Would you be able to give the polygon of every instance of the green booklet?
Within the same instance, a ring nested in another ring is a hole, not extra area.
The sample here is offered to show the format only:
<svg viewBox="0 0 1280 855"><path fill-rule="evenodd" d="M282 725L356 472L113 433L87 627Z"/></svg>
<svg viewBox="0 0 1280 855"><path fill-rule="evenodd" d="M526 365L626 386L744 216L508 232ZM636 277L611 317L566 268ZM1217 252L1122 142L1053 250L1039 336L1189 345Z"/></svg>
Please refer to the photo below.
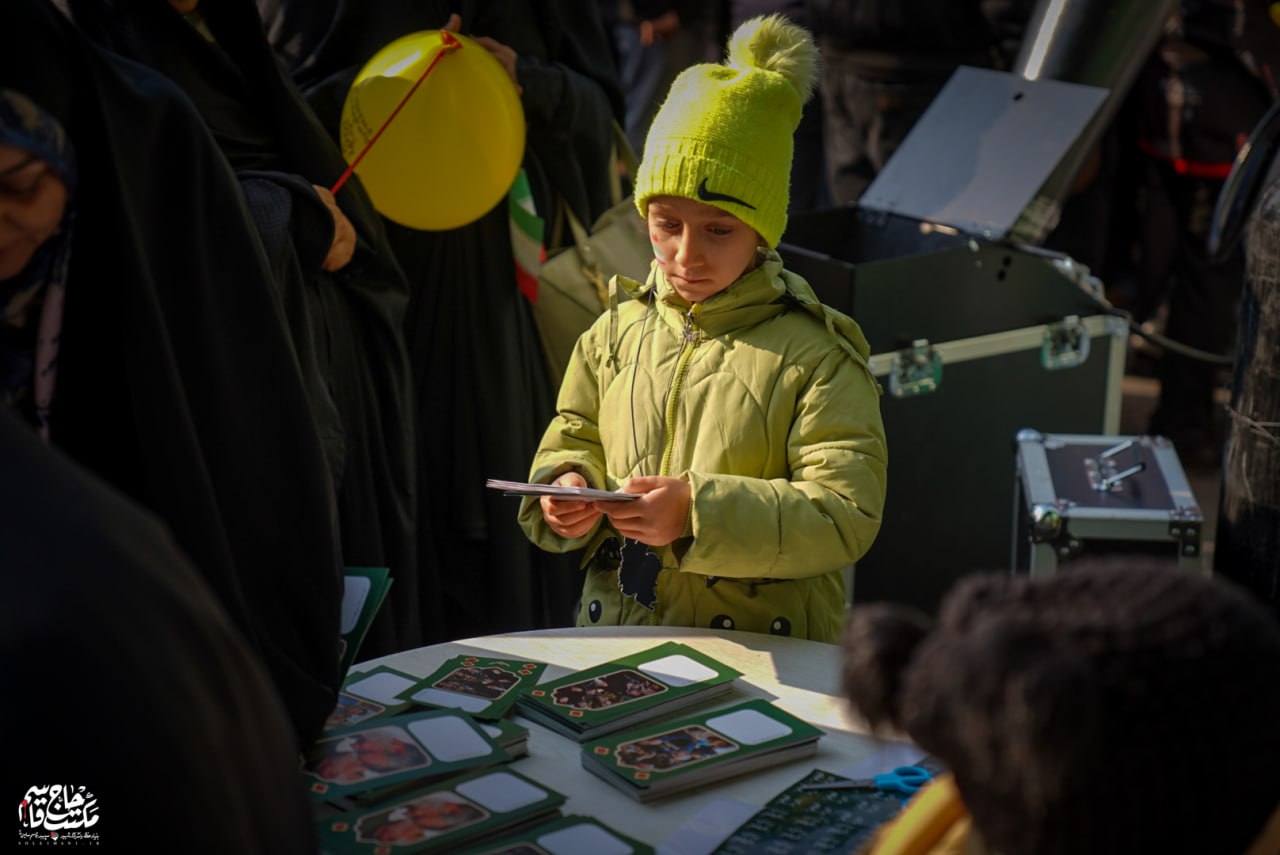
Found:
<svg viewBox="0 0 1280 855"><path fill-rule="evenodd" d="M534 827L487 844L463 850L457 855L585 855L653 855L653 848L622 834L593 818L570 815Z"/></svg>
<svg viewBox="0 0 1280 855"><path fill-rule="evenodd" d="M327 732L304 753L302 772L313 798L323 800L425 780L438 779L511 759L504 749L475 722L464 714L454 711L436 710L402 715Z"/></svg>
<svg viewBox="0 0 1280 855"><path fill-rule="evenodd" d="M501 719L515 702L523 690L534 686L546 668L546 663L507 659L494 659L475 656L459 656L448 660L432 673L401 694L402 698L424 706L459 709L478 719L491 720Z"/></svg>
<svg viewBox="0 0 1280 855"><path fill-rule="evenodd" d="M398 696L416 684L418 678L387 666L380 666L367 671L348 674L339 693L337 703L326 722L324 729L328 730L360 724L376 718L395 715L409 708L412 704Z"/></svg>
<svg viewBox="0 0 1280 855"><path fill-rule="evenodd" d="M386 597L393 580L389 576L389 567L345 567L344 589L341 607L341 634L340 655L341 673L345 674L354 662L360 646L376 614Z"/></svg>
<svg viewBox="0 0 1280 855"><path fill-rule="evenodd" d="M324 818L316 823L322 852L335 854L383 855L387 853L450 852L502 836L516 828L556 817L566 797L509 769L487 770L439 782L432 786L395 797L381 804Z"/></svg>
<svg viewBox="0 0 1280 855"><path fill-rule="evenodd" d="M530 719L581 742L642 723L728 692L739 672L689 646L675 642L668 642L653 648L572 673L528 690L517 702L521 713Z"/></svg>
<svg viewBox="0 0 1280 855"><path fill-rule="evenodd" d="M823 731L762 699L753 699L736 705L622 732L583 745L582 766L617 788L643 802L764 767L771 766L813 754Z"/></svg>
<svg viewBox="0 0 1280 855"><path fill-rule="evenodd" d="M529 729L509 719L500 719L495 721L479 721L480 728L499 744L513 759L528 754L528 745Z"/></svg>
<svg viewBox="0 0 1280 855"><path fill-rule="evenodd" d="M821 853L849 853L860 850L882 825L897 817L911 797L878 789L837 789L805 790L807 786L848 780L834 774L815 769L771 800L755 815L737 829L715 849L713 855L750 855L764 851L776 855L817 855ZM942 765L928 756L917 764L936 776L944 771Z"/></svg>
<svg viewBox="0 0 1280 855"><path fill-rule="evenodd" d="M328 816L339 812L359 809L364 806L376 804L415 787L420 787L428 779L435 779L434 775L425 779L414 779L405 783L393 784L355 793L348 796L326 797L326 801L315 805L316 816ZM476 725L500 746L510 760L528 755L529 729L508 719L490 722L477 720Z"/></svg>

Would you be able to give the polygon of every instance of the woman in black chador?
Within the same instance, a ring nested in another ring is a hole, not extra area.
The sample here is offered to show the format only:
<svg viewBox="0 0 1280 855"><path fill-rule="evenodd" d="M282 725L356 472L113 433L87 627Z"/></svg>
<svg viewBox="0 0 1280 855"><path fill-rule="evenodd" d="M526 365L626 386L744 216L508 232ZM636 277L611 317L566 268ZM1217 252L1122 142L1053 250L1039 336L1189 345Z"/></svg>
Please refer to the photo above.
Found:
<svg viewBox="0 0 1280 855"><path fill-rule="evenodd" d="M302 744L314 737L334 705L338 683L341 572L331 477L270 270L235 177L188 99L162 76L96 48L43 0L6 0L0 7L0 90L17 93L4 113L8 146L33 153L38 161L20 160L12 191L23 204L60 182L64 190L61 222L20 271L0 275L28 297L4 303L10 334L0 363L14 410L53 446L161 518L242 634L264 661ZM97 603L103 611L121 607L109 598ZM33 324L52 335L22 335Z"/></svg>
<svg viewBox="0 0 1280 855"><path fill-rule="evenodd" d="M553 407L554 396L529 304L516 285L506 199L474 223L446 232L415 231L387 221L388 233L411 286L406 331L419 402L421 519L434 528L442 569L441 592L446 609L436 639L571 623L579 584L573 556L552 556L531 547L515 526L516 503L483 487L487 477L521 481ZM358 70L381 48L406 33L443 28L454 12L461 16L461 32L501 43L495 54L508 65L519 86L528 129L524 161L536 209L552 231L557 202L562 199L583 223L590 223L608 208L613 124L624 112L609 43L594 4L538 0L479 0L473 3L438 0L260 0L259 6L271 40L331 134L337 138L343 101ZM441 117L440 133L448 132L447 117Z"/></svg>
<svg viewBox="0 0 1280 855"><path fill-rule="evenodd" d="M343 563L349 566L389 566L394 584L360 651L363 659L418 645L422 640L423 610L435 606L434 583L421 577L435 568L430 538L421 530L415 539L415 465L410 377L402 330L407 294L404 278L387 244L381 222L357 180L347 182L335 198L327 190L346 169L341 155L274 57L250 0L70 0L71 16L84 31L113 50L163 73L181 87L195 104L236 173L268 253L337 492Z"/></svg>

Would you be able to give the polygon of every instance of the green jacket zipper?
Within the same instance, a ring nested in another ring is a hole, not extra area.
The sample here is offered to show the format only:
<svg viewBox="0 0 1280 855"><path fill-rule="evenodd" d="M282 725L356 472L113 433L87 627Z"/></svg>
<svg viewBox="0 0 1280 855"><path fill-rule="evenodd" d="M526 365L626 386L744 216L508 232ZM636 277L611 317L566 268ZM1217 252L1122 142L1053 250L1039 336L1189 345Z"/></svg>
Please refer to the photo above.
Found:
<svg viewBox="0 0 1280 855"><path fill-rule="evenodd" d="M659 476L668 476L671 458L675 442L675 430L680 399L683 385L689 364L696 348L702 342L703 332L697 325L698 315L701 310L701 304L694 303L685 317L682 348L678 360L664 416L664 439L659 470Z"/></svg>

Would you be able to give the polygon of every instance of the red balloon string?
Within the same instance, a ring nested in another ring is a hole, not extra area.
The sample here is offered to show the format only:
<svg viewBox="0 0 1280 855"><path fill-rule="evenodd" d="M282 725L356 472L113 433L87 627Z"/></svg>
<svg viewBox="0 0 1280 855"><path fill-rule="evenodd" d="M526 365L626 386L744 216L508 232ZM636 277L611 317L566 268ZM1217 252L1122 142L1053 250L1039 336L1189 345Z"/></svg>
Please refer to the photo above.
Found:
<svg viewBox="0 0 1280 855"><path fill-rule="evenodd" d="M353 173L360 162L414 93L443 57L462 48L462 43L449 31L441 29L442 48L421 75L370 139L331 188L330 192L336 195Z"/></svg>

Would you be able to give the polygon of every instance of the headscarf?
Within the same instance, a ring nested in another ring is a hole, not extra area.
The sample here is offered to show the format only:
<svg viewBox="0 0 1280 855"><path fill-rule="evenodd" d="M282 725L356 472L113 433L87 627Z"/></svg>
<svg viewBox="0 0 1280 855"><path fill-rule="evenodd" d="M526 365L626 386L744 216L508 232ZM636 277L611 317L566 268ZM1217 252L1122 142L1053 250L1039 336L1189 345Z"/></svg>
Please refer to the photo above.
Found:
<svg viewBox="0 0 1280 855"><path fill-rule="evenodd" d="M23 94L0 87L0 145L18 147L44 160L67 188L67 202L58 230L39 247L24 269L14 277L0 282L0 392L5 404L30 409L41 436L48 441L56 375L69 253L74 217L74 194L77 176L74 149L60 123ZM29 321L38 311L38 321L33 326Z"/></svg>

